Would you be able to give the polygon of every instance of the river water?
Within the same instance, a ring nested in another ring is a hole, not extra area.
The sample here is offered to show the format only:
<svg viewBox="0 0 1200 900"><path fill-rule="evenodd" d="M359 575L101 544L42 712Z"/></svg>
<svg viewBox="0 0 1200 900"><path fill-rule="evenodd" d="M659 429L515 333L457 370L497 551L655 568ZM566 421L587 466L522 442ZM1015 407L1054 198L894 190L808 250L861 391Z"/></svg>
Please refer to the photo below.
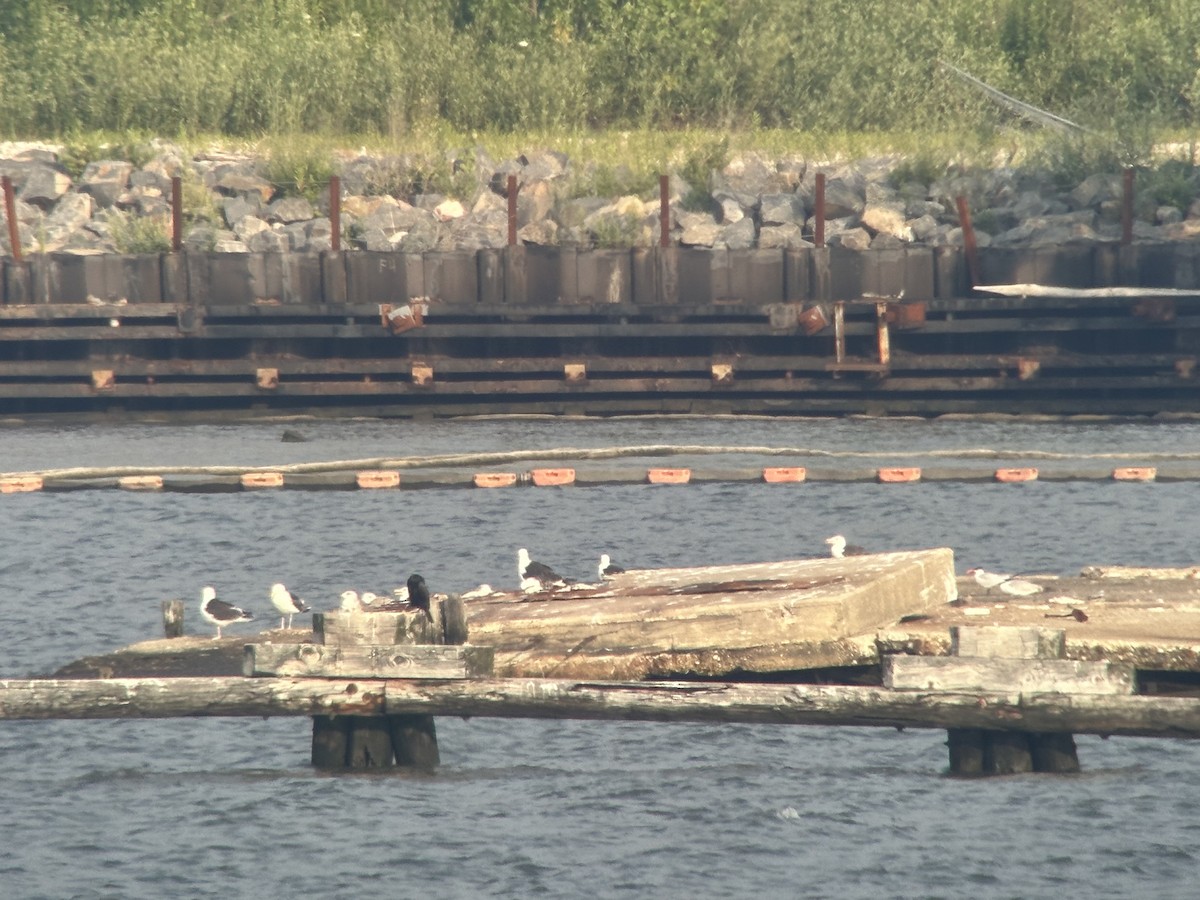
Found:
<svg viewBox="0 0 1200 900"><path fill-rule="evenodd" d="M7 898L324 897L893 897L1196 896L1200 746L1184 741L1078 738L1083 775L971 780L947 778L944 734L938 731L441 719L438 724L443 764L437 775L323 775L308 768L310 725L304 718L0 723L0 895ZM822 552L829 533L877 549L952 546L958 565L1068 573L1093 562L1172 566L1195 564L1200 482L1121 484L1092 481L1021 484L709 484L548 489L152 494L104 490L0 497L0 611L7 639L0 677L22 677L161 633L159 601L182 595L194 628L199 587L207 583L260 615L241 632L273 625L265 593L271 581L285 580L321 610L345 587L391 587L420 570L435 590L462 590L483 581L513 587L518 545L564 572L587 576L601 551L630 567L781 559ZM13 426L0 430L0 470L13 471L83 465L271 465L319 460L534 449L675 444L796 448L771 464L884 465L954 451L965 460L1079 458L1122 466L1196 454L1200 425L836 420L622 419L605 421L317 422L180 427L167 425ZM758 464L763 456L698 458L695 465ZM284 426L307 436L305 443L280 443Z"/></svg>

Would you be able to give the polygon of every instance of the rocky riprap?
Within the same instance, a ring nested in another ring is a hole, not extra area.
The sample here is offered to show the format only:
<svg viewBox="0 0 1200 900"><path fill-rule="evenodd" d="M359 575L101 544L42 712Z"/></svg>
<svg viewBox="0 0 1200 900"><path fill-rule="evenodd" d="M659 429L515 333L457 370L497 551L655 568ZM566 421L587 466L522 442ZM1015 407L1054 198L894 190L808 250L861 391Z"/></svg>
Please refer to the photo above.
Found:
<svg viewBox="0 0 1200 900"><path fill-rule="evenodd" d="M843 163L814 163L798 158L772 159L744 152L698 187L671 175L672 240L683 246L739 248L811 247L815 174L826 174L826 240L829 245L856 249L962 244L955 198L968 197L980 246L1033 246L1119 239L1123 178L1118 174L1092 174L1067 192L1055 187L1049 176L1006 167L953 173L927 184L902 180L901 157L878 157ZM69 176L56 145L0 143L0 172L13 180L23 252L116 253L112 213L168 219L172 176L182 176L185 184L185 246L219 252L322 251L332 247L327 194L317 203L287 194L264 177L263 159L224 152L186 153L176 145L155 140L150 160L140 167L119 159L91 161L77 179ZM336 167L342 181L343 248L388 251L470 250L505 246L508 228L505 186L510 173L519 179L518 239L526 244L578 246L651 246L659 237L659 196L575 197L579 174L566 154L545 150L498 162L477 150L453 161L454 168L476 174L472 196L450 197L429 192L397 197L376 189L410 164L402 157L346 156ZM1176 241L1200 235L1200 199L1183 209L1138 199L1133 234L1138 241ZM6 226L0 230L0 249L11 256Z"/></svg>

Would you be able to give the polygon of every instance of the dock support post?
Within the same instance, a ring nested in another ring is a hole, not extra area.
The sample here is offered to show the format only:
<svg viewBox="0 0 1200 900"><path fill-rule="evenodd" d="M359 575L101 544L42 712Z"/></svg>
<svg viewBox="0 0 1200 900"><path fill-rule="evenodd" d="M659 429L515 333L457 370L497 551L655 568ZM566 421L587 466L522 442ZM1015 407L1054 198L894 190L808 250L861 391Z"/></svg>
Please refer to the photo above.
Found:
<svg viewBox="0 0 1200 900"><path fill-rule="evenodd" d="M395 755L395 761L398 766L420 770L431 771L440 764L440 756L436 733L434 717L430 715L413 714L388 716L391 742Z"/></svg>
<svg viewBox="0 0 1200 900"><path fill-rule="evenodd" d="M319 769L332 770L346 768L348 758L349 728L352 717L342 716L313 716L313 725L311 758L313 766Z"/></svg>
<svg viewBox="0 0 1200 900"><path fill-rule="evenodd" d="M963 776L1020 774L1032 772L1045 773L1077 773L1080 767L1073 734L973 729L948 729L949 774ZM1061 629L986 627L953 627L951 631L951 655L975 662L975 669L997 662L1027 662L1032 670L1040 660L1065 660L1065 632ZM1004 686L1019 691L1018 684Z"/></svg>
<svg viewBox="0 0 1200 900"><path fill-rule="evenodd" d="M947 744L949 753L950 773L954 775L974 776L984 774L984 765L985 733L978 729L949 729L947 733Z"/></svg>
<svg viewBox="0 0 1200 900"><path fill-rule="evenodd" d="M184 636L184 601L180 599L163 600L161 605L163 618L165 637L170 638L176 638Z"/></svg>
<svg viewBox="0 0 1200 900"><path fill-rule="evenodd" d="M313 716L312 763L315 768L330 770L375 770L401 767L430 772L440 764L440 757L434 717L428 714L388 714L382 709L379 715ZM343 611L315 614L313 620L315 642L336 652L361 653L365 651L387 655L389 646L467 644L467 624L465 607L460 597L452 595L433 601L429 615L419 610Z"/></svg>
<svg viewBox="0 0 1200 900"><path fill-rule="evenodd" d="M1081 771L1074 735L1067 733L1042 733L1030 735L1033 767L1034 772L1069 774Z"/></svg>

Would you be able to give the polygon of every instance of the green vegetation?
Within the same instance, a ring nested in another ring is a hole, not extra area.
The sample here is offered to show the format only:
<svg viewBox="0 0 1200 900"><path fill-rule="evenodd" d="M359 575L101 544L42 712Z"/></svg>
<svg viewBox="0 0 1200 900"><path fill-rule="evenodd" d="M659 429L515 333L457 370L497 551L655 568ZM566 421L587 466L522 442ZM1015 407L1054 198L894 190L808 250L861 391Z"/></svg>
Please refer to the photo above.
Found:
<svg viewBox="0 0 1200 900"><path fill-rule="evenodd" d="M169 252L172 248L166 222L160 218L149 216L138 216L114 210L109 212L107 222L111 239L118 252L124 254L152 254Z"/></svg>
<svg viewBox="0 0 1200 900"><path fill-rule="evenodd" d="M1134 116L1148 128L1195 129L1200 122L1200 5L1193 0L912 0L811 0L408 0L23 0L0 4L0 136L25 137L135 131L164 135L367 134L395 141L422 134L698 128L747 131L777 129L833 134L845 132L985 130L1005 121L1005 114L938 66L945 59L1018 98L1103 131Z"/></svg>

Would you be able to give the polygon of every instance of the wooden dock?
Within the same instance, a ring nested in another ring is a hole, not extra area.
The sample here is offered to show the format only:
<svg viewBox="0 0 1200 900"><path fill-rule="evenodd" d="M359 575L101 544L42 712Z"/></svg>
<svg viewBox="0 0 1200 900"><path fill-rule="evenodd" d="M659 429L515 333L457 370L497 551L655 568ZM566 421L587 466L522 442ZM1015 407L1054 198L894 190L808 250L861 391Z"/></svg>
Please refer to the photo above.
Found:
<svg viewBox="0 0 1200 900"><path fill-rule="evenodd" d="M49 258L3 265L4 300L0 305L0 415L177 413L197 415L328 414L455 416L495 413L587 414L748 413L787 415L1010 413L1146 415L1195 412L1200 351L1200 289L1157 286L1175 270L1184 284L1193 270L1190 255L1155 256L1151 249L1095 247L984 255L987 275L1060 277L1068 286L1048 293L1026 283L1015 296L962 283L958 256L919 250L842 253L834 251L617 251L526 253L520 248L471 255L337 254L310 259L283 254L195 254L158 258ZM1113 288L1111 284L1141 274L1149 279L1143 287Z"/></svg>
<svg viewBox="0 0 1200 900"><path fill-rule="evenodd" d="M949 549L855 557L631 572L603 585L528 594L505 592L465 602L464 629L449 628L456 599L447 598L431 620L409 612L322 613L313 632L272 630L252 637L160 639L67 666L52 678L0 682L0 719L294 715L314 718L314 764L329 768L408 764L427 768L437 763L435 715L539 717L943 728L950 732L951 771L966 774L1076 770L1074 733L1200 738L1200 582L1197 571L1096 569L1073 579L1033 578L1045 591L1017 599L955 578ZM444 638L454 632L470 638L462 647Z"/></svg>

